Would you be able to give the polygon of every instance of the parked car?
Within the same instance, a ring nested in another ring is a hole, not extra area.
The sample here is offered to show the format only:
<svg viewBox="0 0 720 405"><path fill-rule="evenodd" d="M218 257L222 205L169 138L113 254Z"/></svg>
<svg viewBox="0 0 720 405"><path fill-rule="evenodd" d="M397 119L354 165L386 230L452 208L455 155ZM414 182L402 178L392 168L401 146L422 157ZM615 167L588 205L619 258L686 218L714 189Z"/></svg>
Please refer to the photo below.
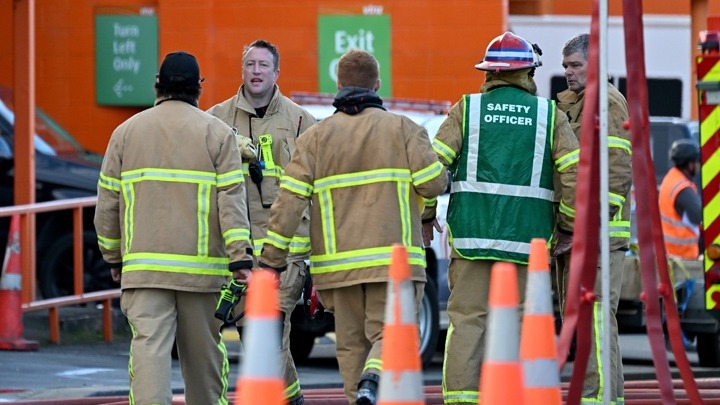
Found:
<svg viewBox="0 0 720 405"><path fill-rule="evenodd" d="M419 317L420 347L422 362L426 365L430 363L437 349L440 336L447 328L447 317L445 313L449 292L447 286L447 268L449 261L449 249L447 245L447 231L441 235L437 235L431 246L426 248L426 268L427 280L424 297L421 304ZM310 319L306 316L302 298L292 315L291 343L291 351L296 362L300 363L306 360L312 350L316 338L334 330L334 319L331 313L326 313L322 319ZM439 102L399 99L383 99L384 105L389 111L405 115L418 124L424 126L432 139L443 121L450 106L450 102ZM310 112L317 120L321 120L333 114L335 109L332 105L333 96L310 93L293 93L291 98ZM439 223L445 228L445 212L447 208L448 194L443 194L438 200Z"/></svg>
<svg viewBox="0 0 720 405"><path fill-rule="evenodd" d="M66 131L40 108L36 108L34 145L35 149L35 202L41 202L91 196L95 195L102 157L86 150ZM36 214L37 285L42 298L55 298L73 293L73 237L72 214L70 210ZM0 206L14 206L14 120L12 92L9 88L0 87ZM94 209L86 207L83 211L83 233L84 287L86 292L114 288L109 272L104 265L97 244L93 223ZM9 218L0 218L0 255L4 256L9 226Z"/></svg>

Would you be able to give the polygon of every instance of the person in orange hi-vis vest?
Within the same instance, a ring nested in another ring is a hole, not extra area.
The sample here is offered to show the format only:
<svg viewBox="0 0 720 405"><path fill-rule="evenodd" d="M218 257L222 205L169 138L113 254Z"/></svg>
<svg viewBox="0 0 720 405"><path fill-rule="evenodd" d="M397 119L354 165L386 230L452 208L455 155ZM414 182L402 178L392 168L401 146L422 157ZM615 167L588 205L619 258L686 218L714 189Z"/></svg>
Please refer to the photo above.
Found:
<svg viewBox="0 0 720 405"><path fill-rule="evenodd" d="M699 244L700 224L702 220L702 208L701 199L693 179L700 169L700 151L697 142L689 139L681 139L674 142L670 148L669 155L675 166L668 171L661 184L659 194L659 206L663 233L666 250L669 257L696 260L699 255Z"/></svg>

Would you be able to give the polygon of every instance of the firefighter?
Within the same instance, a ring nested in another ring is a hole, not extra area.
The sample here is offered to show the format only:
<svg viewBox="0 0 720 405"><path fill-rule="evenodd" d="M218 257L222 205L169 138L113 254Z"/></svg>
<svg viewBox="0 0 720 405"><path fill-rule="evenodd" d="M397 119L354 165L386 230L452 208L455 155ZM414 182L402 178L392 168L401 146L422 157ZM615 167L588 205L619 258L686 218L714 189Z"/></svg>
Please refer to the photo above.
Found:
<svg viewBox="0 0 720 405"><path fill-rule="evenodd" d="M221 121L196 107L201 90L199 66L194 56L184 52L167 54L161 66L155 85L157 97L153 107L128 119L113 132L102 163L94 222L100 249L115 281L120 283L122 291L120 305L130 324L133 334L130 349L130 403L171 405L172 401L171 378L171 351L176 338L187 403L202 404L227 403L228 361L220 330L222 323L213 316L222 286L230 276L244 283L253 265L245 200L245 185L241 171L241 161L232 129Z"/></svg>
<svg viewBox="0 0 720 405"><path fill-rule="evenodd" d="M700 170L700 150L697 142L689 139L682 139L674 141L668 154L675 166L668 171L661 184L659 194L659 204L662 227L666 251L669 257L693 260L697 260L699 256L699 244L700 226L702 219L702 205L699 193L693 179Z"/></svg>
<svg viewBox="0 0 720 405"><path fill-rule="evenodd" d="M264 40L257 40L245 47L242 60L242 74L243 82L236 95L210 108L208 112L218 117L238 131L237 139L243 158L243 169L247 184L247 202L251 224L251 235L256 258L260 256L260 251L267 237L269 210L277 195L281 177L295 148L296 138L315 123L315 117L283 95L276 83L279 75L279 54L275 45ZM296 369L290 350L291 315L302 292L307 271L305 261L310 255L309 228L309 210L303 216L300 226L292 239L288 269L280 275L279 303L283 321L282 350L283 362L282 369L285 386L285 397L291 405L299 405L304 402ZM237 331L242 335L240 320Z"/></svg>
<svg viewBox="0 0 720 405"><path fill-rule="evenodd" d="M451 259L448 274L450 292L447 311L450 323L446 343L443 373L443 396L446 404L478 404L480 371L484 355L491 267L498 261L517 263L519 296L524 297L531 238L552 238L556 215L559 220L556 226L569 233L573 228L573 219L556 210L554 202L554 175L561 181L559 197L564 207L573 208L579 145L563 113L557 110L553 101L536 96L535 69L541 65L538 48L519 36L507 32L490 41L484 59L474 67L485 72L485 82L478 93L464 95L451 109L433 141L433 146L441 161L453 171L447 220L451 246ZM433 221L424 224L426 236L432 235Z"/></svg>
<svg viewBox="0 0 720 405"><path fill-rule="evenodd" d="M278 197L271 210L268 237L262 256L262 265L274 268L284 268L291 239L310 200L313 220L311 227L311 270L322 304L335 314L338 362L347 399L351 404L368 405L375 404L382 364L381 355L388 274L393 243L407 246L412 279L415 284L415 310L419 311L425 280L425 264L419 198L435 198L447 187L447 172L433 152L427 132L408 118L385 111L382 100L376 93L380 86L378 62L369 52L351 49L340 58L337 66L337 85L339 90L334 101L336 112L307 131L298 141L296 152L285 172Z"/></svg>
<svg viewBox="0 0 720 405"><path fill-rule="evenodd" d="M582 394L582 403L594 404L602 402L603 390L610 390L611 401L623 401L623 384L622 359L618 344L618 330L616 316L621 290L625 256L629 249L632 177L630 132L623 127L628 118L628 107L624 97L611 83L606 83L608 87L608 158L609 172L608 176L609 196L609 233L610 261L609 265L610 281L610 366L611 381L602 381L599 359L604 337L601 300L602 294L599 259L594 292L597 298L593 305L591 348ZM580 140L588 62L589 34L580 34L567 41L562 50L562 60L568 89L558 94L558 106L568 117L576 136ZM559 234L553 254L557 259L557 281L560 306L563 314L568 278L572 235Z"/></svg>

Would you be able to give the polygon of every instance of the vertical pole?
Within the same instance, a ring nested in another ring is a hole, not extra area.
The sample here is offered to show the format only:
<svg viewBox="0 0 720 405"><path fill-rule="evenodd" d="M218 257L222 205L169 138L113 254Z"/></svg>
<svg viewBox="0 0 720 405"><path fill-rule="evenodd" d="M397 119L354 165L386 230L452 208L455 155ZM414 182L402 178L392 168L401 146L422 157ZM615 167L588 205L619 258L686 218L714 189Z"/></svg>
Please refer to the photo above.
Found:
<svg viewBox="0 0 720 405"><path fill-rule="evenodd" d="M35 4L34 0L14 0L14 32L15 36L14 45L14 110L15 114L14 145L14 201L15 205L24 204L31 204L35 202L35 160L33 136L35 132L34 126L35 120L35 15L34 10ZM28 303L35 299L35 213L21 215L20 234L20 240L22 263L22 303Z"/></svg>

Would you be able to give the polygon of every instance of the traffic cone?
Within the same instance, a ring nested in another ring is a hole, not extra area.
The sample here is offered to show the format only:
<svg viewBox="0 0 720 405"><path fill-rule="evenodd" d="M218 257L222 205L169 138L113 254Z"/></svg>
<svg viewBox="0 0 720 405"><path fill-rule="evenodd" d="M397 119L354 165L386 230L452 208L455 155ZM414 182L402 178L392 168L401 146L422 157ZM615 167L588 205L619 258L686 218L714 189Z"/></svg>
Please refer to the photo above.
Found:
<svg viewBox="0 0 720 405"><path fill-rule="evenodd" d="M560 405L562 401L555 335L555 326L552 302L551 280L549 270L549 261L546 240L536 238L531 241L524 311L521 333L520 348L520 357L523 371L524 393L525 405Z"/></svg>
<svg viewBox="0 0 720 405"><path fill-rule="evenodd" d="M516 265L504 262L496 262L492 268L489 295L489 310L486 341L485 356L481 369L480 386L480 397L479 404L488 405L522 405L523 396L522 387L522 372L519 360L519 336L518 307L519 303Z"/></svg>
<svg viewBox="0 0 720 405"><path fill-rule="evenodd" d="M407 250L403 245L395 244L392 251L392 259L389 271L390 281L388 285L383 335L382 358L383 370L379 385L378 405L425 405L422 369L419 351L419 337L414 300L415 289L413 282L410 278L410 270Z"/></svg>
<svg viewBox="0 0 720 405"><path fill-rule="evenodd" d="M4 258L2 270L0 277L0 320L0 350L31 351L39 350L39 344L35 341L30 341L23 338L21 288L21 265L19 236L20 220L19 215L14 215L11 219L7 247Z"/></svg>
<svg viewBox="0 0 720 405"><path fill-rule="evenodd" d="M277 277L272 270L263 269L254 271L248 288L242 341L245 353L236 389L236 399L235 404L248 405L258 404L269 405L281 405L286 404L283 393L284 385L280 371L280 319L278 309Z"/></svg>

